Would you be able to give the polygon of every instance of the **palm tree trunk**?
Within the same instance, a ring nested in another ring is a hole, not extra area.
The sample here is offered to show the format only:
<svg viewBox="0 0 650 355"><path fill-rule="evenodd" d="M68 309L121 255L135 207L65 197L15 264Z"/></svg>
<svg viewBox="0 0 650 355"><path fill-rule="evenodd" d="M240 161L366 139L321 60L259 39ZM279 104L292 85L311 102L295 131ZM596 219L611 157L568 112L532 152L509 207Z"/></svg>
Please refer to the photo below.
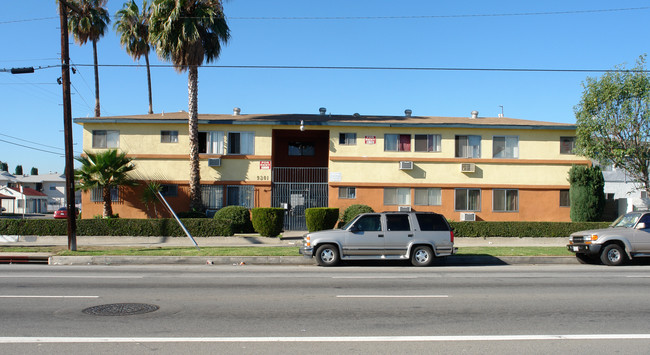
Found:
<svg viewBox="0 0 650 355"><path fill-rule="evenodd" d="M103 207L103 217L106 218L110 217L113 215L111 202L111 188L108 186L104 186L102 187Z"/></svg>
<svg viewBox="0 0 650 355"><path fill-rule="evenodd" d="M188 115L190 150L190 208L194 210L202 210L200 178L199 153L198 130L198 66L190 66L188 73L188 92L189 104Z"/></svg>
<svg viewBox="0 0 650 355"><path fill-rule="evenodd" d="M95 106L95 117L100 117L100 110L99 87L99 76L98 71L97 48L97 42L98 41L94 40L92 41L93 47L94 65L95 87L95 97L96 101Z"/></svg>
<svg viewBox="0 0 650 355"><path fill-rule="evenodd" d="M148 87L149 109L148 113L153 115L152 100L152 88L151 84L150 65L148 55L148 53L145 53L145 57L147 73Z"/></svg>

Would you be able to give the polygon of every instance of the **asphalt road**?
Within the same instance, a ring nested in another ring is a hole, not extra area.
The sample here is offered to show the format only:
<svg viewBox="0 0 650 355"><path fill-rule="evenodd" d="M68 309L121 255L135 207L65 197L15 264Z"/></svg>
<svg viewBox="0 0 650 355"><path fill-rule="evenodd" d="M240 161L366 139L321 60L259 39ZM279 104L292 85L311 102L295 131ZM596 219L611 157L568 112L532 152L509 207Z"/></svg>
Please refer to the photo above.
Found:
<svg viewBox="0 0 650 355"><path fill-rule="evenodd" d="M506 354L591 353L646 353L650 342L650 266L611 267L588 265L453 267L418 268L378 265L333 268L302 266L99 266L0 265L0 352L29 354L112 353L133 354L147 352L178 354L204 353L237 354L371 353L388 354L411 353L493 353ZM126 314L140 304L160 308L145 314ZM109 311L119 315L101 315ZM105 309L95 306L114 305ZM129 304L120 309L116 304Z"/></svg>

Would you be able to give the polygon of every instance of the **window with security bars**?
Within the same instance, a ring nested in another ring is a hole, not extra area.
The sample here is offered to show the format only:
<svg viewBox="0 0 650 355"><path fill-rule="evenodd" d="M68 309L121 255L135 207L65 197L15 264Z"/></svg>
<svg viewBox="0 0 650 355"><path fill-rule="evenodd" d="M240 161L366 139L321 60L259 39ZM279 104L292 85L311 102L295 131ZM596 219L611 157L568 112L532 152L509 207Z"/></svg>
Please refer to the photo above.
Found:
<svg viewBox="0 0 650 355"><path fill-rule="evenodd" d="M91 202L103 202L103 190L101 187L97 187L90 190L91 194ZM110 189L111 198L111 202L119 202L119 188L115 187Z"/></svg>
<svg viewBox="0 0 650 355"><path fill-rule="evenodd" d="M228 206L241 206L249 208L254 208L254 186L242 186L236 185L234 186L227 186L226 197Z"/></svg>
<svg viewBox="0 0 650 355"><path fill-rule="evenodd" d="M205 208L209 210L217 210L223 207L224 197L224 186L220 185L201 185L202 203Z"/></svg>

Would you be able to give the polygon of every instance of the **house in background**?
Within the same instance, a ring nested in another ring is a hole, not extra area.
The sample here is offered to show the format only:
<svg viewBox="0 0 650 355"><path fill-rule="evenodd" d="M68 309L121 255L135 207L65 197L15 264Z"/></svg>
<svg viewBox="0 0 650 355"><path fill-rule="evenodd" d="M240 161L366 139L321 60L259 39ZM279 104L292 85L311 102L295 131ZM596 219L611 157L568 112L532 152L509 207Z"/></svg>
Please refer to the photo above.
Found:
<svg viewBox="0 0 650 355"><path fill-rule="evenodd" d="M4 195L10 197L9 199L4 198L0 200L5 209L5 213L23 214L24 213L47 213L47 196L43 193L27 187L0 187L0 195Z"/></svg>
<svg viewBox="0 0 650 355"><path fill-rule="evenodd" d="M232 115L199 114L199 147L203 205L213 211L230 204L250 207L282 207L286 209L285 230L305 230L304 209L312 207L335 207L343 210L353 204L367 204L376 211L429 211L441 213L451 220L516 221L570 221L568 170L575 164L590 165L590 161L573 154L576 127L572 124L532 121L502 117L479 117L476 111L469 117L436 117L412 116L408 109L403 116L331 115L322 107L319 114L260 114L242 115L237 108ZM150 215L142 201L142 190L148 180L160 182L167 200L176 211L187 211L189 204L189 138L186 112L110 117L78 118L74 122L83 125L83 150L93 152L116 148L132 158L136 168L132 176L142 182L138 188L122 187L113 192L113 210L123 218L146 218ZM91 191L82 195L83 215L86 219L102 213L101 191Z"/></svg>
<svg viewBox="0 0 650 355"><path fill-rule="evenodd" d="M30 188L43 193L47 196L47 212L55 212L58 208L66 206L65 185L65 175L57 173L49 173L51 174L33 175L16 177L20 185ZM76 199L76 203L81 200ZM80 194L78 194L78 198L80 198Z"/></svg>
<svg viewBox="0 0 650 355"><path fill-rule="evenodd" d="M630 177L626 171L612 165L600 165L605 183L604 188L606 203L604 220L613 220L618 216L632 211L645 210L650 209L650 200L647 193L637 181Z"/></svg>
<svg viewBox="0 0 650 355"><path fill-rule="evenodd" d="M5 171L0 171L0 187L15 186L16 186L17 182L17 177Z"/></svg>

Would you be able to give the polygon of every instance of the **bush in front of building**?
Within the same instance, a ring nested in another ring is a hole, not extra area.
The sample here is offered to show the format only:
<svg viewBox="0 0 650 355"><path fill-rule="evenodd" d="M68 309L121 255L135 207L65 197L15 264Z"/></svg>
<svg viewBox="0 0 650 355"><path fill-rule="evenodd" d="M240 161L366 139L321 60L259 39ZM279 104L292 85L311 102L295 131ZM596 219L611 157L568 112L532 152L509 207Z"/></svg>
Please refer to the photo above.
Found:
<svg viewBox="0 0 650 355"><path fill-rule="evenodd" d="M342 217L341 226L348 223L358 215L362 213L370 213L375 212L370 206L359 204L354 204L345 209Z"/></svg>
<svg viewBox="0 0 650 355"><path fill-rule="evenodd" d="M309 208L305 210L306 222L307 228L309 232L313 232L323 230L333 229L336 225L339 218L339 208L333 208L319 207L317 208Z"/></svg>
<svg viewBox="0 0 650 355"><path fill-rule="evenodd" d="M235 234L236 233L250 233L254 232L254 230L250 215L251 214L248 208L241 206L228 206L220 209L214 214L213 219L220 222L225 223L230 223Z"/></svg>
<svg viewBox="0 0 650 355"><path fill-rule="evenodd" d="M252 208L252 223L255 231L261 235L268 237L277 237L282 231L283 227L285 210L282 208Z"/></svg>
<svg viewBox="0 0 650 355"><path fill-rule="evenodd" d="M571 206L570 215L572 222L585 222L600 221L604 208L605 203L604 190L604 178L601 170L599 166L591 167L574 165L569 171L570 193L570 204Z"/></svg>
<svg viewBox="0 0 650 355"><path fill-rule="evenodd" d="M483 238L492 237L520 238L523 237L537 237L541 238L546 237L552 237L568 238L571 233L584 230L606 228L610 222L509 222L494 222L476 221L474 222L450 222L451 227L453 228L455 237Z"/></svg>

